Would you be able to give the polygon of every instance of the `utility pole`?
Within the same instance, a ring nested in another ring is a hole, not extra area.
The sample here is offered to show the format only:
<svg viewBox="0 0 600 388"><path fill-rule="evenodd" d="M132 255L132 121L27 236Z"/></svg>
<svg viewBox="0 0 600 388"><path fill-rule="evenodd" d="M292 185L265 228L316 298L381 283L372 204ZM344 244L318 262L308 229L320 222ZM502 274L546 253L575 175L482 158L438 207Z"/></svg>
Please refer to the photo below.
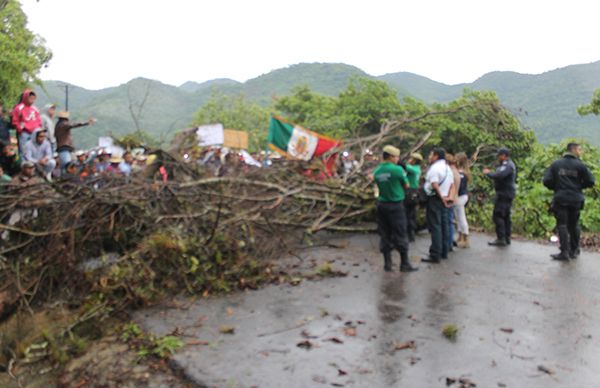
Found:
<svg viewBox="0 0 600 388"><path fill-rule="evenodd" d="M69 111L69 85L67 84L68 85L64 85L65 89L65 111Z"/></svg>

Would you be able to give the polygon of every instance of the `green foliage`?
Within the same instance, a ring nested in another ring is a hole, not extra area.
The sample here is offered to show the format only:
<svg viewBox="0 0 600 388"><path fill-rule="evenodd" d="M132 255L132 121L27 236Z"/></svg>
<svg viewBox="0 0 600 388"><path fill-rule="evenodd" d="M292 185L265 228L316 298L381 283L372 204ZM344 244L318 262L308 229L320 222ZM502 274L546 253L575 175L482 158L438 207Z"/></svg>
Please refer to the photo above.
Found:
<svg viewBox="0 0 600 388"><path fill-rule="evenodd" d="M143 333L139 325L133 322L131 322L125 325L124 324L123 330L120 337L123 342L127 342L131 339L135 339L140 337Z"/></svg>
<svg viewBox="0 0 600 388"><path fill-rule="evenodd" d="M194 125L198 125L214 123L221 123L228 129L242 130L248 132L249 136L249 148L253 151L264 149L268 132L269 119L270 115L268 110L255 103L249 101L242 95L227 95L214 91L210 98L200 109L195 115L193 121Z"/></svg>
<svg viewBox="0 0 600 388"><path fill-rule="evenodd" d="M173 354L184 345L183 341L179 338L174 336L167 336L161 337L149 336L147 339L147 345L141 346L138 352L138 356L142 358L150 356L155 356L162 359L167 357Z"/></svg>
<svg viewBox="0 0 600 388"><path fill-rule="evenodd" d="M6 0L0 10L0 96L8 107L12 109L11 102L17 101L24 88L30 84L39 82L38 75L39 70L50 61L52 54L45 46L45 42L40 36L36 35L27 28L27 19L18 0Z"/></svg>
<svg viewBox="0 0 600 388"><path fill-rule="evenodd" d="M591 114L598 115L600 115L600 89L596 89L598 90L595 90L593 95L592 100L589 104L579 106L577 110L579 114L583 116Z"/></svg>
<svg viewBox="0 0 600 388"><path fill-rule="evenodd" d="M397 91L393 89L386 83L381 81L355 77L351 79L347 88L339 94L338 111L341 118L343 127L351 133L364 134L370 134L379 132L382 124L386 121L396 117L401 114L402 108L397 96Z"/></svg>
<svg viewBox="0 0 600 388"><path fill-rule="evenodd" d="M340 130L341 126L341 122L336 113L338 103L336 98L319 94L313 91L306 85L294 88L291 95L285 96L277 99L274 106L275 110L290 121L304 126L320 133L335 137L340 136L344 131Z"/></svg>
<svg viewBox="0 0 600 388"><path fill-rule="evenodd" d="M456 341L459 329L457 325L451 324L445 324L442 329L442 333L448 340L452 341Z"/></svg>

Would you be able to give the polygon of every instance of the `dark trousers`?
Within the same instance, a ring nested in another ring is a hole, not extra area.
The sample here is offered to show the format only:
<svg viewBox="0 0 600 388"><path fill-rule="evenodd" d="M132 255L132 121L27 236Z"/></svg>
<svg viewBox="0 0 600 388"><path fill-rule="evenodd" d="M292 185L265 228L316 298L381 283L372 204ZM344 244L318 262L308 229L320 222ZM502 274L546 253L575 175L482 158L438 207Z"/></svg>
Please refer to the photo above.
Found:
<svg viewBox="0 0 600 388"><path fill-rule="evenodd" d="M388 254L394 249L399 250L401 257L407 258L409 246L406 230L406 211L403 202L377 202L377 216L378 230L380 237L380 249L383 254Z"/></svg>
<svg viewBox="0 0 600 388"><path fill-rule="evenodd" d="M576 252L579 248L580 234L579 219L580 217L581 205L572 206L566 206L557 204L553 204L553 209L556 220L558 233L560 242L560 248L561 252L567 254Z"/></svg>
<svg viewBox="0 0 600 388"><path fill-rule="evenodd" d="M431 236L431 245L429 251L429 256L434 259L447 258L449 245L449 235L448 210L444 205L441 199L440 200L437 196L429 198L427 205L426 219Z"/></svg>
<svg viewBox="0 0 600 388"><path fill-rule="evenodd" d="M455 232L454 223L454 212L453 208L449 208L447 211L448 219L448 241L449 251L453 249L453 245Z"/></svg>
<svg viewBox="0 0 600 388"><path fill-rule="evenodd" d="M410 239L414 239L418 228L417 221L417 204L410 204L412 205L405 204L407 223L407 234Z"/></svg>
<svg viewBox="0 0 600 388"><path fill-rule="evenodd" d="M493 212L493 219L496 229L496 235L499 240L505 240L508 242L511 238L512 230L511 211L513 199L509 198L501 197L496 197L495 204Z"/></svg>

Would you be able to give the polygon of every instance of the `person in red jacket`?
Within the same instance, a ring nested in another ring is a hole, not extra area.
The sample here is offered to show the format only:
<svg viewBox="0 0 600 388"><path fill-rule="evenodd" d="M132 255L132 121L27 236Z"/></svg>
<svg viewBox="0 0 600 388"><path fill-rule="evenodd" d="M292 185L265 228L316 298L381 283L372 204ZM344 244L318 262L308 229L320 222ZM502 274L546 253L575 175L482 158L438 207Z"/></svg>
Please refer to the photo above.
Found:
<svg viewBox="0 0 600 388"><path fill-rule="evenodd" d="M16 128L19 148L19 153L22 157L23 148L27 142L31 140L33 132L37 129L42 128L42 123L40 114L38 108L34 106L37 96L31 89L25 89L22 95L21 102L13 108L12 117L12 125Z"/></svg>

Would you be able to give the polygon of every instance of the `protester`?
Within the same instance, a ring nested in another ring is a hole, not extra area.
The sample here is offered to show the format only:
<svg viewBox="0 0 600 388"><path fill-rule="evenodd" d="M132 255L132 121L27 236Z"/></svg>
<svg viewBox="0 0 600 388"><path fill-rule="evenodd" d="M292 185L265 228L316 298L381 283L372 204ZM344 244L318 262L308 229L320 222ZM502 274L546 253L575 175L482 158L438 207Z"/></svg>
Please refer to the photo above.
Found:
<svg viewBox="0 0 600 388"><path fill-rule="evenodd" d="M11 182L11 185L30 185L40 182L35 176L35 163L28 161L24 161L21 165L21 169L20 173L14 176Z"/></svg>
<svg viewBox="0 0 600 388"><path fill-rule="evenodd" d="M56 165L50 143L46 137L48 132L41 128L34 131L32 140L27 143L24 148L24 160L32 162L36 165L37 169L41 171L46 179L51 180L51 174Z"/></svg>
<svg viewBox="0 0 600 388"><path fill-rule="evenodd" d="M132 171L134 174L138 174L143 172L146 168L147 166L146 161L147 163L147 159L146 155L142 154L135 155L135 159L132 167Z"/></svg>
<svg viewBox="0 0 600 388"><path fill-rule="evenodd" d="M493 180L496 193L493 214L493 218L496 228L497 239L488 243L490 246L498 246L500 247L510 245L512 229L511 210L516 191L516 166L510 158L510 151L506 148L500 148L497 153L497 158L499 165L494 172L487 168L483 169L484 174Z"/></svg>
<svg viewBox="0 0 600 388"><path fill-rule="evenodd" d="M410 248L406 231L406 212L404 208L405 190L408 186L407 176L403 168L397 165L401 150L388 144L383 149L383 161L372 173L379 190L377 206L377 218L380 237L380 249L384 257L384 271L392 271L392 262L391 255L392 249L398 250L401 257L400 272L409 272L419 270L410 264L408 253Z"/></svg>
<svg viewBox="0 0 600 388"><path fill-rule="evenodd" d="M0 165L3 169L4 173L12 177L16 176L20 172L21 168L21 161L18 156L14 145L9 143L4 144L0 143L2 146L0 157Z"/></svg>
<svg viewBox="0 0 600 388"><path fill-rule="evenodd" d="M81 182L81 178L80 176L78 167L75 162L71 161L64 166L64 171L62 174L61 179L64 181L75 183L79 183Z"/></svg>
<svg viewBox="0 0 600 388"><path fill-rule="evenodd" d="M55 133L57 145L57 151L59 154L61 165L65 165L72 160L71 153L75 150L73 143L71 131L72 129L94 124L97 120L91 119L86 122L80 122L72 123L69 119L69 112L61 111L58 115L58 121L55 127Z"/></svg>
<svg viewBox="0 0 600 388"><path fill-rule="evenodd" d="M46 104L41 113L42 126L47 132L47 137L51 145L53 153L56 151L55 125L54 118L56 109L56 105L52 104Z"/></svg>
<svg viewBox="0 0 600 388"><path fill-rule="evenodd" d="M15 106L12 113L12 123L17 132L19 151L19 155L22 156L25 144L31 140L33 132L37 129L42 128L42 123L39 111L34 104L37 98L36 94L32 91L28 89L24 89L20 103Z"/></svg>
<svg viewBox="0 0 600 388"><path fill-rule="evenodd" d="M58 153L54 152L53 157L55 161L56 166L55 164L54 170L53 170L51 175L53 180L62 178L61 177L63 168L60 163L60 159L58 155Z"/></svg>
<svg viewBox="0 0 600 388"><path fill-rule="evenodd" d="M111 155L110 151L104 150L102 150L99 155L98 158L98 162L96 166L98 173L102 173L106 172L106 171L110 165L110 161Z"/></svg>
<svg viewBox="0 0 600 388"><path fill-rule="evenodd" d="M463 248L470 248L469 235L469 227L466 215L466 204L468 203L469 197L468 185L471 180L470 165L467 155L463 152L456 154L456 164L460 177L460 181L457 192L458 196L454 208L455 218L457 222L458 238L458 247Z"/></svg>
<svg viewBox="0 0 600 388"><path fill-rule="evenodd" d="M9 122L5 120L4 115L3 105L1 101L0 104L0 141L4 144L9 144L10 142L10 126Z"/></svg>
<svg viewBox="0 0 600 388"><path fill-rule="evenodd" d="M122 162L123 162L123 158L117 155L112 155L109 160L110 164L106 169L105 172L114 175L121 175L121 172L119 167Z"/></svg>
<svg viewBox="0 0 600 388"><path fill-rule="evenodd" d="M460 183L461 178L458 170L456 166L456 161L455 156L451 154L447 154L446 159L447 163L451 169L453 176L453 184L451 192L448 197L452 200L452 205L449 209L448 214L448 226L449 224L448 233L449 231L448 242L449 246L448 250L452 252L457 244L455 240L455 216L454 205L456 204L458 197L458 190Z"/></svg>
<svg viewBox="0 0 600 388"><path fill-rule="evenodd" d="M423 158L420 153L413 153L405 165L409 187L409 193L411 193L411 200L405 200L406 215L407 221L407 234L410 242L414 242L417 230L417 219L418 193L421 174L421 165Z"/></svg>
<svg viewBox="0 0 600 388"><path fill-rule="evenodd" d="M583 154L583 148L578 144L569 142L566 152L561 159L554 161L546 172L543 179L543 184L548 188L554 191L554 196L552 204L552 211L555 215L560 245L560 253L551 255L554 260L564 261L577 258L580 253L579 243L580 237L579 217L585 200L582 190L594 186L595 178L589 169L580 159Z"/></svg>
<svg viewBox="0 0 600 388"><path fill-rule="evenodd" d="M87 156L86 152L81 150L77 150L75 154L76 158L75 164L77 165L80 170L82 170L86 164Z"/></svg>
<svg viewBox="0 0 600 388"><path fill-rule="evenodd" d="M448 210L452 205L453 199L449 198L453 185L453 175L452 171L445 160L445 150L442 148L434 148L429 155L429 160L430 166L427 172L424 187L425 191L428 196L427 209L427 215L426 215L428 227L431 234L431 244L428 257L422 259L423 262L439 263L441 259L448 259L448 254L449 242Z"/></svg>
<svg viewBox="0 0 600 388"><path fill-rule="evenodd" d="M132 154L129 152L125 152L123 155L123 160L119 163L118 168L120 173L125 176L130 176L132 172L132 167L134 159Z"/></svg>

